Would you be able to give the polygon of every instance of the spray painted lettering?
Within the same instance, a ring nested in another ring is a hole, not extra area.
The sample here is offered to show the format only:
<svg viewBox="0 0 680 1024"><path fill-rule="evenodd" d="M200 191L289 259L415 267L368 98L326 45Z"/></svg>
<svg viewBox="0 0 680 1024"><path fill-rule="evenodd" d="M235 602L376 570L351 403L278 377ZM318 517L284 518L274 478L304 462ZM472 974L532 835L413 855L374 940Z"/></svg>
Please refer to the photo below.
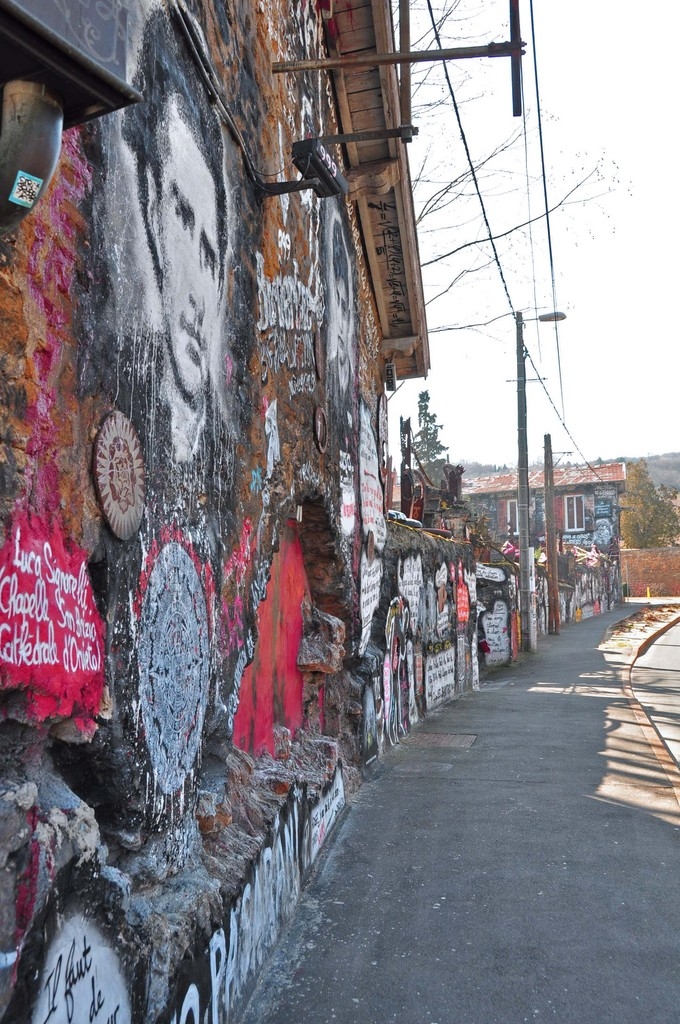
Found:
<svg viewBox="0 0 680 1024"><path fill-rule="evenodd" d="M383 564L381 559L376 558L371 562L366 551L362 550L360 572L361 587L360 600L362 631L359 653L364 654L370 638L373 616L380 599L380 590L383 573Z"/></svg>
<svg viewBox="0 0 680 1024"><path fill-rule="evenodd" d="M11 534L0 555L0 688L20 687L29 689L31 713L41 721L50 716L95 715L98 710L103 686L103 625L96 608L87 569L85 552L68 544L58 525L47 526L40 518L23 515L16 519Z"/></svg>
<svg viewBox="0 0 680 1024"><path fill-rule="evenodd" d="M281 929L292 913L299 897L302 874L310 867L344 804L344 786L340 766L330 785L319 802L310 807L305 829L305 840L300 844L300 823L304 792L294 787L288 806L275 820L273 842L262 850L254 867L252 878L230 910L228 928L218 928L213 934L205 954L209 965L209 991L202 992L194 980L188 984L176 1011L169 1017L168 1024L226 1024L279 936Z"/></svg>
<svg viewBox="0 0 680 1024"><path fill-rule="evenodd" d="M258 303L258 329L265 336L260 346L263 383L270 373L276 375L285 367L294 374L289 383L290 397L313 390L315 383L313 332L323 316L323 298L300 278L298 264L293 260L293 274L276 276L273 280L266 277L263 255L259 252L256 256Z"/></svg>
<svg viewBox="0 0 680 1024"><path fill-rule="evenodd" d="M399 593L408 603L410 609L412 626L415 630L420 620L420 607L423 588L423 577L422 560L420 554L404 557L403 562L399 559L397 577Z"/></svg>
<svg viewBox="0 0 680 1024"><path fill-rule="evenodd" d="M455 652L453 647L448 647L442 651L428 655L425 666L425 683L427 707L431 710L449 699L454 695L456 682L455 669Z"/></svg>
<svg viewBox="0 0 680 1024"><path fill-rule="evenodd" d="M380 470L376 443L371 424L370 412L366 405L362 402L360 413L360 487L361 511L364 539L370 532L374 532L376 548L381 552L385 544L387 531L384 513L384 497L380 475Z"/></svg>
<svg viewBox="0 0 680 1024"><path fill-rule="evenodd" d="M406 302L407 292L405 276L405 261L401 240L396 203L385 200L376 200L368 203L382 229L381 245L376 246L376 255L384 263L386 270L386 283L389 291L388 312L389 322L396 327L399 327L408 322L408 312Z"/></svg>
<svg viewBox="0 0 680 1024"><path fill-rule="evenodd" d="M342 772L339 767L330 786L319 802L315 805L310 814L306 830L308 837L305 843L305 851L307 859L305 864L306 868L313 864L337 818L345 804L344 786Z"/></svg>
<svg viewBox="0 0 680 1024"><path fill-rule="evenodd" d="M490 650L486 655L486 662L489 666L509 663L511 658L511 648L508 607L503 600L495 600L493 610L484 612L481 618L486 637Z"/></svg>
<svg viewBox="0 0 680 1024"><path fill-rule="evenodd" d="M131 1018L130 1007L125 983L112 948L106 944L93 924L80 916L73 916L66 924L50 946L41 974L40 990L32 1018L32 1024L122 1024L130 1024Z"/></svg>

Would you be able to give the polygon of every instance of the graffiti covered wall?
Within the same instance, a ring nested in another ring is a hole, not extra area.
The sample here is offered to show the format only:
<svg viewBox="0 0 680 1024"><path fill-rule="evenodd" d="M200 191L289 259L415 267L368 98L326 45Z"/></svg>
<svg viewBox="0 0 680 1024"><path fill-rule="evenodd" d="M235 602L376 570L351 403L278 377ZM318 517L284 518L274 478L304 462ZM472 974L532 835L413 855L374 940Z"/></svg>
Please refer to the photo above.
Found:
<svg viewBox="0 0 680 1024"><path fill-rule="evenodd" d="M507 665L517 658L519 649L520 593L518 583L519 567L517 563L506 562L490 564L476 563L478 631L482 669ZM620 566L617 560L603 558L599 565L576 564L572 558L567 578L559 580L560 623L567 624L612 610L621 600ZM548 635L548 576L544 566L536 565L536 588L532 596L538 636Z"/></svg>
<svg viewBox="0 0 680 1024"><path fill-rule="evenodd" d="M378 610L373 618L360 669L365 679L363 701L365 709L363 745L364 762L369 765L386 745L397 744L423 716L462 693L479 685L476 631L477 592L472 549L466 544L460 544L394 523L388 525ZM373 577L368 585L374 589Z"/></svg>
<svg viewBox="0 0 680 1024"><path fill-rule="evenodd" d="M0 246L2 401L0 520L0 854L5 870L0 897L0 1021L224 1022L236 1013L365 767L425 714L477 683L474 570L467 546L391 528L386 521L387 419L376 313L355 206L346 199L265 188L289 176L292 141L337 132L334 95L324 75L274 79L270 59L325 53L323 14L314 4L171 4L142 0L128 10L128 76L143 102L65 133L59 171L33 214Z"/></svg>

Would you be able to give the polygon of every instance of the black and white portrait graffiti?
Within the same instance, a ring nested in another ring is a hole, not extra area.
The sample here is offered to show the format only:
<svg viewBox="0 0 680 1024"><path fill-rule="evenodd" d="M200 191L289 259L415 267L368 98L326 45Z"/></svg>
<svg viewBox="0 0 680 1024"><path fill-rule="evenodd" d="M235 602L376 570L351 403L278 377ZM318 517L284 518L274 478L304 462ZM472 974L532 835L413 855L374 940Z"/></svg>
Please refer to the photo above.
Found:
<svg viewBox="0 0 680 1024"><path fill-rule="evenodd" d="M153 325L162 335L160 396L170 413L172 442L175 458L182 463L192 456L206 417L210 373L216 370L224 331L224 276L228 237L229 198L225 180L223 132L200 83L187 73L190 60L162 15L150 18L145 33L137 82L146 102L128 113L123 122L123 137L131 152L136 175L137 193L161 321Z"/></svg>
<svg viewBox="0 0 680 1024"><path fill-rule="evenodd" d="M118 406L138 424L147 462L159 444L165 453L166 437L172 460L181 466L193 460L214 411L228 427L232 408L230 380L233 372L226 315L226 275L230 265L232 196L227 184L235 157L182 35L163 10L157 9L149 16L132 59L135 67L133 81L145 99L100 129L106 161L106 188L96 191L92 202L96 288L89 317L93 345L84 358L93 362L100 377L91 384L109 386ZM100 240L97 235L99 223L108 233ZM88 385L86 365L83 382Z"/></svg>
<svg viewBox="0 0 680 1024"><path fill-rule="evenodd" d="M210 650L207 606L200 577L190 556L180 543L173 541L162 548L150 573L141 608L138 653L140 710L147 746L157 788L166 795L171 795L179 789L196 762L208 698Z"/></svg>
<svg viewBox="0 0 680 1024"><path fill-rule="evenodd" d="M330 199L323 206L324 228L325 314L325 329L327 344L326 380L331 400L343 407L349 403L354 389L356 364L356 331L355 288L353 274L353 263L347 238L347 230L342 215L342 206Z"/></svg>

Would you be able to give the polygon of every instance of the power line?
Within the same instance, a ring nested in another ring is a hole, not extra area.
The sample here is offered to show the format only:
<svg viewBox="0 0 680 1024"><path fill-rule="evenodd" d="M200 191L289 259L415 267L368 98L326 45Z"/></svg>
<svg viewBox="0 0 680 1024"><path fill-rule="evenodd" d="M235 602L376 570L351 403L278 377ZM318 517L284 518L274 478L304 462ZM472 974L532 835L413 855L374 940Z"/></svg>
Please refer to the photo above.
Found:
<svg viewBox="0 0 680 1024"><path fill-rule="evenodd" d="M527 216L530 257L532 272L533 303L536 310L538 307L538 299L536 281L536 264L534 246L534 238L532 226L531 179L530 181L526 105L524 94L524 84L523 79L521 83L522 91L522 110L525 180L526 190ZM542 358L540 338L540 331L537 329L537 337L539 358ZM552 309L556 308L555 301Z"/></svg>
<svg viewBox="0 0 680 1024"><path fill-rule="evenodd" d="M553 304L553 309L557 309L554 263L548 201L542 123L536 50L536 41L534 19L533 0L530 0L530 12L534 74L540 154L547 238L548 245L552 292ZM563 381L558 327L555 321L555 334L562 412L564 416L564 400Z"/></svg>
<svg viewBox="0 0 680 1024"><path fill-rule="evenodd" d="M458 105L448 72L446 61L442 63L448 88L475 189L480 205L489 241L491 245L494 258L512 314L516 315L493 236L461 119ZM553 304L553 309L557 308L554 264L548 202L541 114L538 79L533 11L533 0L530 0L534 70L544 203L548 242ZM555 322L556 342L562 410L560 414L537 369L529 351L523 341L523 352L529 360L561 425L585 464L602 483L602 478L588 461L581 450L564 422L564 395L558 330ZM440 36L433 10L431 0L426 0L437 48L442 49ZM524 114L525 153L526 151L526 118Z"/></svg>
<svg viewBox="0 0 680 1024"><path fill-rule="evenodd" d="M478 197L488 237L503 286L511 311L515 312L507 284L495 244L478 181L463 127L454 91L449 76L447 64L443 61L443 67L459 130L464 147L476 193ZM431 0L427 0L427 4L437 48L442 49L440 36L433 10Z"/></svg>
<svg viewBox="0 0 680 1024"><path fill-rule="evenodd" d="M536 375L537 380L539 381L562 427L572 443L575 449L581 457L584 463L594 474L601 483L605 482L594 467L588 461L578 445L559 412L548 390L542 377L539 372L527 347L524 344L524 355L529 361Z"/></svg>

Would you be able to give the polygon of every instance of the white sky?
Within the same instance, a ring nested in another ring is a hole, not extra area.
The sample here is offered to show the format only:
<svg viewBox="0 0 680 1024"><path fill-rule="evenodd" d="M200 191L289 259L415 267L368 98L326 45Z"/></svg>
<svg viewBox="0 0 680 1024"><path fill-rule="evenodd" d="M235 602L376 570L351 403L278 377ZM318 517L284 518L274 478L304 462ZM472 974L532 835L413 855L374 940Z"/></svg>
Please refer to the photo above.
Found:
<svg viewBox="0 0 680 1024"><path fill-rule="evenodd" d="M566 433L539 382L527 385L529 460L542 461L544 433L550 433L554 453L574 451L561 461L631 458L680 450L680 366L676 309L680 229L677 61L672 50L680 30L679 6L654 1L643 8L629 0L534 0L534 18L549 206L553 206L592 171L593 175L550 217L557 307L568 315L558 330ZM516 325L495 263L484 269L492 249L486 244L423 268L432 365L428 378L405 382L389 401L392 458L399 465L399 416L409 417L417 431L417 395L427 389L452 461L517 465ZM521 31L527 46L523 62L529 177L527 181L521 118L512 118L509 59L450 62L449 69L473 161L477 165L519 129L519 142L478 172L480 187L494 236L528 219L543 214L529 2L521 0ZM438 186L461 175L467 164L441 64L414 66L413 119L420 132L408 149L414 183L426 156L428 184L415 184L416 213ZM526 320L553 307L545 218L496 244L514 310L521 310ZM486 236L478 200L468 179L464 196L421 223L420 262ZM442 47L466 46L509 38L507 0L453 0L455 7L442 32ZM527 323L524 341L561 417L562 403L554 326ZM417 30L430 24L425 0L413 0L412 49L433 47ZM436 332L437 327L479 324L501 317L488 327ZM425 93L443 102L428 112L418 108ZM436 15L442 13L442 0L432 0ZM418 79L427 73L428 83L417 89ZM537 377L527 361L527 378Z"/></svg>

